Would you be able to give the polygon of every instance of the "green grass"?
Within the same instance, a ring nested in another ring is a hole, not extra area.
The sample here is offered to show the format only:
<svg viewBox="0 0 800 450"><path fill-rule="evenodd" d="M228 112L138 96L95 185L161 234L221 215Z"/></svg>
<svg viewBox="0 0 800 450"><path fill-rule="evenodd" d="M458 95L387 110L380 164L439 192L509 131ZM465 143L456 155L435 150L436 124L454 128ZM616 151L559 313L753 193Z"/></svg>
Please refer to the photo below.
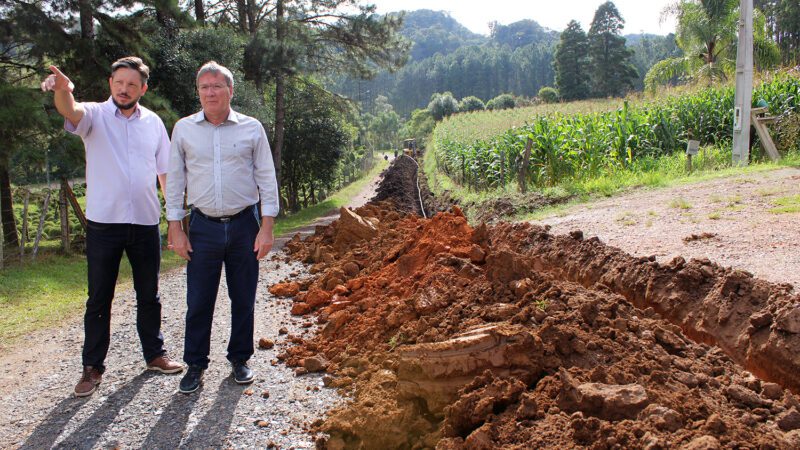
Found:
<svg viewBox="0 0 800 450"><path fill-rule="evenodd" d="M58 252L59 241L47 241L42 244L36 261L30 261L29 253L23 262L13 263L0 272L0 349L6 349L20 338L33 331L60 324L82 314L87 295L87 279L85 258L81 255L63 255ZM172 252L162 253L162 273L182 265L183 261ZM119 282L124 285L130 283L131 269L127 259L123 258L120 268Z"/></svg>
<svg viewBox="0 0 800 450"><path fill-rule="evenodd" d="M82 315L87 295L86 264L84 255L61 255L59 240L48 240L41 243L37 261L30 261L31 247L27 247L25 261L7 260L7 265L0 273L0 350L7 349L29 333L62 324L66 321L74 320ZM346 204L365 187L368 182L389 164L381 157L376 159L376 165L367 175L349 185L325 201L301 212L278 220L273 233L278 236L310 223L320 216ZM172 251L162 250L161 273L184 266L185 262ZM123 258L120 268L117 291L127 288L131 282L131 270L127 259Z"/></svg>
<svg viewBox="0 0 800 450"><path fill-rule="evenodd" d="M778 162L765 161L754 163L744 167L731 165L730 149L721 147L705 147L694 159L694 169L691 174L685 171L685 156L680 154L662 157L654 160L642 161L626 169L600 175L595 177L564 181L555 186L544 188L538 191L544 195L554 192L562 193L562 197L570 197L569 201L519 215L508 220L540 220L546 217L562 215L575 206L628 192L634 189L654 189L682 185L728 177L745 176L742 182L753 182L752 176L762 172L788 167L800 167L800 153L794 152L788 154ZM509 183L505 188L476 192L460 186L437 168L433 152L429 151L425 156L424 165L431 189L436 196L448 191L451 197L462 204L489 202L516 192L516 183ZM737 211L745 208L740 203L742 198L735 196L712 195L712 201L728 204L726 210ZM468 209L467 214L468 218L472 217Z"/></svg>
<svg viewBox="0 0 800 450"><path fill-rule="evenodd" d="M770 212L777 214L795 213L800 212L800 195L793 195L791 196L783 197L776 199L772 202L777 207L770 209Z"/></svg>
<svg viewBox="0 0 800 450"><path fill-rule="evenodd" d="M676 209L687 210L692 208L692 206L689 202L682 198L678 198L670 201L669 206L672 208Z"/></svg>

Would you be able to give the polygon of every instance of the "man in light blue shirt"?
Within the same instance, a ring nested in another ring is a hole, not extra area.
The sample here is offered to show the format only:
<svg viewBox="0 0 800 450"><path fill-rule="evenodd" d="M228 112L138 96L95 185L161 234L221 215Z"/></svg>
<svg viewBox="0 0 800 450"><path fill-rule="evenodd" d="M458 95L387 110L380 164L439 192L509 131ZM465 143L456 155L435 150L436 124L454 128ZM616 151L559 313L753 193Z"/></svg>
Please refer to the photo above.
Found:
<svg viewBox="0 0 800 450"><path fill-rule="evenodd" d="M255 119L232 110L230 106L234 85L233 76L227 68L212 61L200 67L196 80L202 111L180 120L173 130L167 190L168 243L171 249L187 260L187 307L184 358L189 367L180 384L180 392L191 393L199 388L203 374L209 363L211 327L222 267L224 266L231 305L231 329L226 358L231 362L235 381L241 385L253 382L253 374L247 363L254 352L254 310L258 273L258 261L268 253L273 243L273 221L279 210L277 182L269 144L262 124ZM191 209L188 238L182 227L184 192Z"/></svg>
<svg viewBox="0 0 800 450"><path fill-rule="evenodd" d="M160 234L158 229L161 207L156 190L156 178L164 187L169 153L169 139L162 121L158 116L138 103L147 90L148 68L138 57L125 57L112 64L109 82L111 97L103 103L76 102L72 93L74 85L56 66L50 66L52 73L42 84L43 91L53 91L55 107L65 119L65 129L83 139L86 152L87 205L86 251L88 270L88 297L84 319L85 335L82 359L83 373L74 391L76 396L90 396L101 382L110 341L110 313L122 252L126 253L131 264L137 301L137 328L147 369L169 374L183 371L182 365L169 359L163 347L163 337L161 331L161 305L158 293L158 276L160 264Z"/></svg>

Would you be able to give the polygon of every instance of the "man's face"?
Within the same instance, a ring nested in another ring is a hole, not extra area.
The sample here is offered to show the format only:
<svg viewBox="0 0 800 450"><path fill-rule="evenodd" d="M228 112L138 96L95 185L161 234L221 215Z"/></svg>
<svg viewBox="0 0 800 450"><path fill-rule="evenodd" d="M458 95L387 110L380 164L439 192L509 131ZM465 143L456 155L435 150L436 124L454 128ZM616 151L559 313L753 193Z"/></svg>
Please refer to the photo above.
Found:
<svg viewBox="0 0 800 450"><path fill-rule="evenodd" d="M141 76L137 70L124 67L116 70L109 79L109 83L113 102L120 110L128 110L134 107L147 90L147 85L143 84Z"/></svg>
<svg viewBox="0 0 800 450"><path fill-rule="evenodd" d="M205 115L218 116L227 114L230 108L230 102L233 95L233 88L227 85L225 78L222 74L216 74L207 72L198 79L198 91L201 104Z"/></svg>

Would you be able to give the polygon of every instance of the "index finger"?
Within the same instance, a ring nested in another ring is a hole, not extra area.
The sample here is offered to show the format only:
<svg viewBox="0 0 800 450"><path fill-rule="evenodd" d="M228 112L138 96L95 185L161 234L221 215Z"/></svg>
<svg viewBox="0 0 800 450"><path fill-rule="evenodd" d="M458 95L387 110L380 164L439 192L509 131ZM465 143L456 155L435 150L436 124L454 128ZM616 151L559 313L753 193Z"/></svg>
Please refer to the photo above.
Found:
<svg viewBox="0 0 800 450"><path fill-rule="evenodd" d="M55 65L51 65L49 68L53 74L57 75L55 76L65 77L65 76Z"/></svg>

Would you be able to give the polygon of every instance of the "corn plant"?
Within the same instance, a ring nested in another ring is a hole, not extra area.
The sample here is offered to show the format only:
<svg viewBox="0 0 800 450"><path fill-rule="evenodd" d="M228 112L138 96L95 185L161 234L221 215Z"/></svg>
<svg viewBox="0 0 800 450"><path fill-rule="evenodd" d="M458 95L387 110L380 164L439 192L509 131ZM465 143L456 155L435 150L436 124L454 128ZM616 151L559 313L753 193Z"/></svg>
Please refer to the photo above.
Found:
<svg viewBox="0 0 800 450"><path fill-rule="evenodd" d="M683 151L689 138L700 140L703 145L725 146L730 143L731 138L734 91L729 85L647 102L625 102L620 106L609 109L610 101L581 102L565 105L551 105L492 112L481 112L457 115L446 120L435 129L433 139L438 167L459 183L479 190L503 186L517 176L526 142L529 138L533 143L527 176L530 183L540 187L555 185L564 180L596 176L635 166L638 159L650 160ZM772 114L790 114L800 112L800 78L783 72L760 84L754 91L753 102L766 101ZM576 111L583 106L584 112Z"/></svg>

